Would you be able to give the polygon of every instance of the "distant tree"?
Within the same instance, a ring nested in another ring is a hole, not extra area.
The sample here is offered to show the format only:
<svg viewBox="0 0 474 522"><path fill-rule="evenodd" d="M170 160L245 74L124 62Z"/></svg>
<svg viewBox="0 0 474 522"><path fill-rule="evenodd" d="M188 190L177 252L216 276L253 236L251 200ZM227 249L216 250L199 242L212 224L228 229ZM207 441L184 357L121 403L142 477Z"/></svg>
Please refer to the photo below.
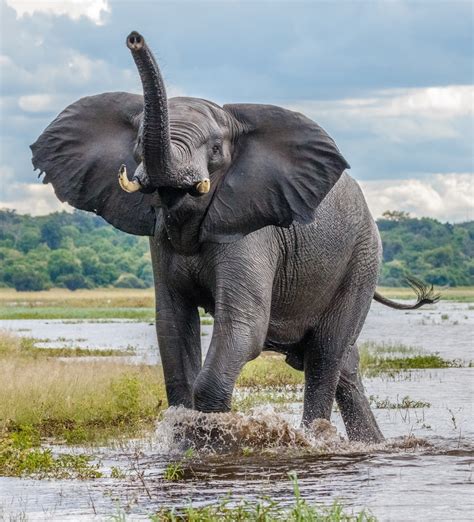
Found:
<svg viewBox="0 0 474 522"><path fill-rule="evenodd" d="M436 268L447 267L454 265L454 258L455 256L454 251L451 245L440 247L428 251L424 253L424 259L432 266Z"/></svg>
<svg viewBox="0 0 474 522"><path fill-rule="evenodd" d="M410 219L410 215L408 212L402 211L390 211L386 210L382 215L383 218L388 220L391 221L404 221Z"/></svg>
<svg viewBox="0 0 474 522"><path fill-rule="evenodd" d="M58 286L63 286L73 291L82 288L88 288L91 286L87 279L81 274L77 273L75 274L71 274L59 276L55 281Z"/></svg>
<svg viewBox="0 0 474 522"><path fill-rule="evenodd" d="M16 243L17 248L24 253L26 253L36 248L41 242L41 234L38 228L27 227L21 233L21 234Z"/></svg>
<svg viewBox="0 0 474 522"><path fill-rule="evenodd" d="M44 272L38 271L31 267L21 264L13 267L11 271L11 281L14 287L18 291L38 291L46 289L50 286L48 277Z"/></svg>
<svg viewBox="0 0 474 522"><path fill-rule="evenodd" d="M112 227L101 218L82 211L53 213L45 216L20 215L15 212L0 210L0 285L22 289L41 289L56 285L60 285L71 289L110 286L153 286L153 277L148 238L126 234ZM474 221L453 224L443 223L431 218L412 218L407 212L390 211L377 221L384 249L380 285L397 286L406 284L405 278L407 274L413 274L426 281L441 285L474 285Z"/></svg>
<svg viewBox="0 0 474 522"><path fill-rule="evenodd" d="M41 237L44 242L52 249L58 249L60 246L63 238L63 234L61 229L55 221L47 221L42 225L41 230Z"/></svg>
<svg viewBox="0 0 474 522"><path fill-rule="evenodd" d="M48 263L48 270L52 281L55 282L60 276L77 275L82 274L82 268L80 260L75 255L72 251L64 249L58 249L51 252Z"/></svg>
<svg viewBox="0 0 474 522"><path fill-rule="evenodd" d="M143 281L133 274L129 273L122 273L114 284L115 287L120 288L134 288L138 289L142 288L146 288L147 286Z"/></svg>
<svg viewBox="0 0 474 522"><path fill-rule="evenodd" d="M153 286L154 281L153 276L153 272L151 264L151 262L147 262L147 263L143 265L138 275L139 278L144 282L147 287L149 287Z"/></svg>

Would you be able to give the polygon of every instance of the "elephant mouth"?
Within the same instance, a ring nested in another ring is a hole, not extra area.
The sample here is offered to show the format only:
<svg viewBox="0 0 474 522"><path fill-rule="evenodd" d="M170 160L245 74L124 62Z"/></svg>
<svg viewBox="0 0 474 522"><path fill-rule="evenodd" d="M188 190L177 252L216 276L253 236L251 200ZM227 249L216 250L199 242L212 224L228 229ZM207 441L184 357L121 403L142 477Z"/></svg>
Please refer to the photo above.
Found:
<svg viewBox="0 0 474 522"><path fill-rule="evenodd" d="M148 192L149 187L148 183L144 183L144 180L139 178L138 176L134 176L131 181L128 177L126 165L122 164L119 170L118 177L118 181L121 188L128 193L133 193L142 190L147 190ZM211 182L209 178L204 178L188 188L183 188L186 192L195 197L202 196L210 192L211 187Z"/></svg>

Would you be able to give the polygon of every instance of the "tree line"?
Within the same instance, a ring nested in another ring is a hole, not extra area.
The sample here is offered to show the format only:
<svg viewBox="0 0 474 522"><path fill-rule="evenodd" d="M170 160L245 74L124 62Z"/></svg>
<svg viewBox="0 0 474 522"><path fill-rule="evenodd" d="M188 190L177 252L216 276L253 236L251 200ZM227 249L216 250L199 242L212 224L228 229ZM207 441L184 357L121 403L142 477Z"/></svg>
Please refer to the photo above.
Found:
<svg viewBox="0 0 474 522"><path fill-rule="evenodd" d="M146 288L152 286L153 280L148 238L130 235L119 231L95 215L81 211L53 213L45 216L20 215L10 210L0 210L0 287L10 287L20 290L34 291L57 287L64 287L70 289L107 287L132 288ZM405 275L412 274L429 283L438 285L461 286L474 284L474 221L457 224L443 223L431 218L414 218L403 212L387 212L377 222L381 234L384 251L382 268L379 283L385 286L405 286Z"/></svg>

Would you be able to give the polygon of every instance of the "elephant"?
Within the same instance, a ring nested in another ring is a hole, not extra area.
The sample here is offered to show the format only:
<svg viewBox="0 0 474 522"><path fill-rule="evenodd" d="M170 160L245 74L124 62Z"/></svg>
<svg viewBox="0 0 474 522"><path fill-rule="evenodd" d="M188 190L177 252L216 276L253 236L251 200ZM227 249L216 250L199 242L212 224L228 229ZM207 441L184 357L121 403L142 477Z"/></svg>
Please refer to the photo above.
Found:
<svg viewBox="0 0 474 522"><path fill-rule="evenodd" d="M31 146L33 167L44 174L43 182L52 184L58 198L79 209L97 213L114 226L130 234L149 236L155 285L157 334L169 405L191 408L204 412L224 412L230 409L234 385L244 365L267 349L285 354L287 363L305 373L302 425L307 428L317 419L329 419L336 399L350 440L378 442L384 439L370 408L359 373L359 355L356 342L373 299L395 308L412 309L437 300L431 289L416 280L411 281L418 298L414 305L400 305L375 292L381 260L381 239L358 183L345 172L350 167L332 139L320 126L302 114L272 105L242 104L219 105L201 98L179 97L168 99L160 70L143 36L134 31L125 39L140 75L144 95L113 91L80 99L62 111ZM214 316L214 328L208 353L202 363L198 306Z"/></svg>

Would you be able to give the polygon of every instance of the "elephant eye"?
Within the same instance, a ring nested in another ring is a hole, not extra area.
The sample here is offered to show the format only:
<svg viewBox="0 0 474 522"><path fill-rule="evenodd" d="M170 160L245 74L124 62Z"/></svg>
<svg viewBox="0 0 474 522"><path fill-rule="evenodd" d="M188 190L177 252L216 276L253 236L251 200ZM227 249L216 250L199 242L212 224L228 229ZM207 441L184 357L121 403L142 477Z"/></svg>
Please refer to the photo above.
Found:
<svg viewBox="0 0 474 522"><path fill-rule="evenodd" d="M220 152L220 146L218 145L214 145L212 148L212 152L215 154L218 154L216 153Z"/></svg>

